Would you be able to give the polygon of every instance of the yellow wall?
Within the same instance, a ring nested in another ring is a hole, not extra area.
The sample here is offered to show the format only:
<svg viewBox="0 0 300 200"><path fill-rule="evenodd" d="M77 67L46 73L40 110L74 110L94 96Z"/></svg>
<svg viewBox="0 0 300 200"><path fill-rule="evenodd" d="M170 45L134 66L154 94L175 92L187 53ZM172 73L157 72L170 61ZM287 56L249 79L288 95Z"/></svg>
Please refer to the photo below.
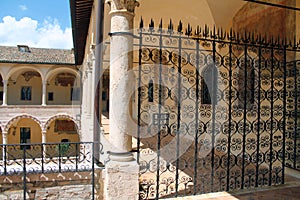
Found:
<svg viewBox="0 0 300 200"><path fill-rule="evenodd" d="M69 105L72 103L71 98L71 90L72 86L68 85L69 86L64 86L56 85L54 84L54 80L50 81L48 86L47 87L47 105ZM53 91L54 99L53 101L49 101L48 98L48 93Z"/></svg>
<svg viewBox="0 0 300 200"><path fill-rule="evenodd" d="M28 81L25 81L24 77L21 75L20 75L17 80L15 84L11 81L9 82L8 91L8 105L40 105L42 102L42 81L40 77L34 77ZM21 101L21 87L24 86L31 86L31 101Z"/></svg>
<svg viewBox="0 0 300 200"><path fill-rule="evenodd" d="M31 135L30 142L33 143L41 143L42 141L42 135L40 126L34 121L32 119L24 118L25 119L21 119L15 124L16 128L15 135L13 135L13 131L12 126L9 133L8 134L8 144L19 144L20 142L20 128L23 127L30 127L31 131Z"/></svg>
<svg viewBox="0 0 300 200"><path fill-rule="evenodd" d="M53 121L50 125L48 129L47 130L46 137L46 141L51 143L52 142L61 142L62 139L69 139L69 142L78 142L80 141L78 133L61 133L55 132L54 128L55 126L55 121Z"/></svg>

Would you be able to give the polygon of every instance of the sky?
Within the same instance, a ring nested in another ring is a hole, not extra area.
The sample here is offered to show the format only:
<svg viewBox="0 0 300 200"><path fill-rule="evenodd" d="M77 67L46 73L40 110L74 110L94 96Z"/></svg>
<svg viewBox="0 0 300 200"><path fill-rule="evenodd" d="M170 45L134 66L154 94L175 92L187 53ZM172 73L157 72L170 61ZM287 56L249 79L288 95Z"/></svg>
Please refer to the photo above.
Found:
<svg viewBox="0 0 300 200"><path fill-rule="evenodd" d="M29 47L48 48L52 48L69 49L73 48L71 22L69 0L0 0L0 45L5 46L28 45Z"/></svg>

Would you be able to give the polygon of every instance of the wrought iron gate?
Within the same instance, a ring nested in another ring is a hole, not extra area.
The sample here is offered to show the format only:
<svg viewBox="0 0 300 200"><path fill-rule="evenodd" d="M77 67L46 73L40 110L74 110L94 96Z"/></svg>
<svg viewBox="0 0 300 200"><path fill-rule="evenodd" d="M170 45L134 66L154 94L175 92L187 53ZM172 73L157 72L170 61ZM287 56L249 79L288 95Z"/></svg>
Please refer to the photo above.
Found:
<svg viewBox="0 0 300 200"><path fill-rule="evenodd" d="M175 31L171 21L167 29L163 29L161 21L158 29L154 29L154 23L152 19L149 27L145 28L142 20L136 40L138 51L135 55L137 81L136 108L133 112L137 119L138 124L137 135L137 158L140 165L140 199L157 199L161 197L176 196L222 191L228 191L281 184L284 184L284 168L285 164L296 167L297 157L296 149L298 134L298 89L299 85L298 70L298 62L287 62L295 59L296 44L289 43L285 40L264 37L248 33L236 33L232 31L228 33L218 29L209 30L208 28L194 30L189 26L184 30L181 22Z"/></svg>

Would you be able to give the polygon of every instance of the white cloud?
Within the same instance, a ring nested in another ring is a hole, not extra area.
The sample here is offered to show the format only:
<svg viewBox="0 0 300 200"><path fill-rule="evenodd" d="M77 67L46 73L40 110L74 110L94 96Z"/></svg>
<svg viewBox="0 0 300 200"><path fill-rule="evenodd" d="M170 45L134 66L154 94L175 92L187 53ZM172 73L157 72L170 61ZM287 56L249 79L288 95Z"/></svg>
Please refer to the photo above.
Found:
<svg viewBox="0 0 300 200"><path fill-rule="evenodd" d="M26 5L19 5L19 8L23 11L27 10L27 9Z"/></svg>
<svg viewBox="0 0 300 200"><path fill-rule="evenodd" d="M55 48L70 49L73 47L72 36L72 29L67 27L64 31L59 25L58 20L49 18L47 19L40 25L39 22L28 17L24 17L18 21L13 17L9 16L4 16L2 23L0 20L0 45L11 46L15 46L20 44L27 45L31 47L50 48Z"/></svg>

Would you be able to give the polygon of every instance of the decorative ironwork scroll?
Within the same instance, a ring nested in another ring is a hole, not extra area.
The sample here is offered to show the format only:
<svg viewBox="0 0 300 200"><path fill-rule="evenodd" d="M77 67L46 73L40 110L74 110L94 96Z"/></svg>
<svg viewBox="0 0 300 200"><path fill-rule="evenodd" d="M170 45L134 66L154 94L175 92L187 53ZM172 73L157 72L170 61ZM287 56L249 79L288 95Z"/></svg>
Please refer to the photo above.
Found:
<svg viewBox="0 0 300 200"><path fill-rule="evenodd" d="M286 164L291 166L297 162L299 155L295 149L298 143L298 122L297 118L298 108L298 62L287 64L287 54L291 51L298 51L297 44L293 44L248 33L241 35L216 29L210 30L206 27L203 29L197 28L194 32L189 25L184 32L182 22L175 31L171 20L167 29L163 29L161 21L158 30L154 28L154 20L146 28L142 19L140 28L136 36L135 68L138 89L133 116L137 116L137 158L140 165L140 199L157 199L162 197L179 196L191 194L197 194L220 191L231 191L243 189L275 185L284 183L284 168ZM168 116L168 124L160 121L158 116ZM291 71L287 69L290 64Z"/></svg>

